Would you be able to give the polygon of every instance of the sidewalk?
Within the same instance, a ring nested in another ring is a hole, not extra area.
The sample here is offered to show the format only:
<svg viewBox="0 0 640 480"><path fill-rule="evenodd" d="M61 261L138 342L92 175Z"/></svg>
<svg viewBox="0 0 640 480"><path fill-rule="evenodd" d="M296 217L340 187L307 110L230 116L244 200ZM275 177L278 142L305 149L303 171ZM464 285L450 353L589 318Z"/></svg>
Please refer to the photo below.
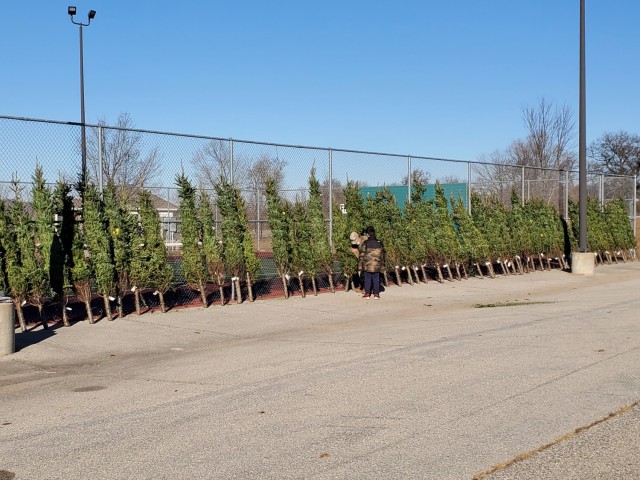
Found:
<svg viewBox="0 0 640 480"><path fill-rule="evenodd" d="M533 452L640 399L640 262L597 267L594 277L576 276L555 270L522 275L387 288L379 302L365 301L353 292L257 301L245 304L186 309L53 329L17 335L18 353L0 358L0 471L15 473L15 479L159 478L470 479L527 452ZM640 477L638 406L634 407L506 468L497 470L485 478L629 478Z"/></svg>

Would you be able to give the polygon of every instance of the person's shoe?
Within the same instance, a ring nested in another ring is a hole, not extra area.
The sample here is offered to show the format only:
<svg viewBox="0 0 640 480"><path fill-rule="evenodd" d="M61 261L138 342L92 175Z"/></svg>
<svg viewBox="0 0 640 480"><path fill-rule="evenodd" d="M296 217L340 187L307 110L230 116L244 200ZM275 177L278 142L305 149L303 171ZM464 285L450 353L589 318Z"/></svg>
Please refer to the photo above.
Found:
<svg viewBox="0 0 640 480"><path fill-rule="evenodd" d="M361 297L365 299L370 299L370 294L365 294Z"/></svg>
<svg viewBox="0 0 640 480"><path fill-rule="evenodd" d="M377 294L374 294L373 297L374 300L379 300L380 298L381 297Z"/></svg>

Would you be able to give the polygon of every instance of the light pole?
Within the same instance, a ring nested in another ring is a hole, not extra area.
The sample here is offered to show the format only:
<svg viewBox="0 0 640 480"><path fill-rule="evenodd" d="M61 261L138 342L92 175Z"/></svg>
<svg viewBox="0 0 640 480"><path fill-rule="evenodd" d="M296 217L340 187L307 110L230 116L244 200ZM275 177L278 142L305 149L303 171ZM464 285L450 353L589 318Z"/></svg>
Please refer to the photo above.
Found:
<svg viewBox="0 0 640 480"><path fill-rule="evenodd" d="M86 146L85 108L84 105L84 85L83 62L83 26L89 26L91 21L96 15L96 10L90 10L88 14L88 20L86 24L81 22L77 22L73 19L76 14L76 6L68 6L68 12L72 23L79 26L80 64L80 86L81 116L82 135L81 144L82 153L81 176L81 180L83 187L87 184Z"/></svg>

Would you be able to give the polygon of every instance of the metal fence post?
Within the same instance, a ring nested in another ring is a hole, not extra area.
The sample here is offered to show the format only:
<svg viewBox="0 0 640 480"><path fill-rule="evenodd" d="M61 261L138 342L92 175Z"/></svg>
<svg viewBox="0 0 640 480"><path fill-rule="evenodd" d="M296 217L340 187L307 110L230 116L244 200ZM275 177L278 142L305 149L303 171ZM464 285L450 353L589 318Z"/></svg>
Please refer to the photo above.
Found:
<svg viewBox="0 0 640 480"><path fill-rule="evenodd" d="M569 199L569 175L568 171L565 170L564 174L565 178L564 197L564 211L565 219L569 219L568 203Z"/></svg>
<svg viewBox="0 0 640 480"><path fill-rule="evenodd" d="M467 161L467 167L468 172L467 173L468 177L467 182L467 207L469 215L471 215L471 178L472 174L471 167L471 163Z"/></svg>
<svg viewBox="0 0 640 480"><path fill-rule="evenodd" d="M600 174L600 184L599 199L601 211L604 207L604 198L605 200L604 187L605 184L604 179L604 174Z"/></svg>
<svg viewBox="0 0 640 480"><path fill-rule="evenodd" d="M103 170L103 127L99 125L98 130L98 179L99 193L102 195L104 187Z"/></svg>
<svg viewBox="0 0 640 480"><path fill-rule="evenodd" d="M329 187L328 185L329 190L328 195L329 199L329 203L328 207L329 211L329 240L330 248L333 249L333 193L333 176L332 153L331 147L328 151Z"/></svg>
<svg viewBox="0 0 640 480"><path fill-rule="evenodd" d="M257 237L257 250L260 250L261 225L260 220L260 197L258 188L256 188L256 207L257 211L256 215L257 225L256 233Z"/></svg>
<svg viewBox="0 0 640 480"><path fill-rule="evenodd" d="M409 155L407 156L408 174L408 179L407 184L408 188L407 197L407 202L409 203L411 202L412 188L412 167L411 156Z"/></svg>
<svg viewBox="0 0 640 480"><path fill-rule="evenodd" d="M637 196L638 192L637 187L638 176L637 173L634 177L633 192L632 206L633 218L633 229L634 235L638 236L637 235Z"/></svg>
<svg viewBox="0 0 640 480"><path fill-rule="evenodd" d="M521 168L521 202L523 207L524 207L525 201L525 168L523 165Z"/></svg>
<svg viewBox="0 0 640 480"><path fill-rule="evenodd" d="M230 137L229 141L230 147L229 146L230 158L230 183L233 184L234 182L234 143L232 139Z"/></svg>

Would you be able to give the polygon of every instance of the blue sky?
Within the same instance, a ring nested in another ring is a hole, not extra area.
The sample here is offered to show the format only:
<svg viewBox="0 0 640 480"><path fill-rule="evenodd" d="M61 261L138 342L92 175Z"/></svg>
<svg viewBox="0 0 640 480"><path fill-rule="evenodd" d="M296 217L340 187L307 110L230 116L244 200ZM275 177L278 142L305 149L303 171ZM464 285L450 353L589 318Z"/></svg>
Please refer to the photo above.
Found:
<svg viewBox="0 0 640 480"><path fill-rule="evenodd" d="M560 106L567 105L578 119L579 0L391 1L182 1L178 2L93 0L76 2L79 20L91 9L98 11L94 22L84 30L86 118L90 124L102 118L113 125L121 112L128 112L138 128L281 143L397 153L470 160L504 147L526 134L521 117L523 107L535 106L542 97ZM66 12L73 0L23 0L3 3L0 19L2 70L0 77L0 114L79 122L79 65L78 28L72 25ZM640 134L639 35L640 2L636 0L587 1L587 142L607 131L625 130Z"/></svg>

